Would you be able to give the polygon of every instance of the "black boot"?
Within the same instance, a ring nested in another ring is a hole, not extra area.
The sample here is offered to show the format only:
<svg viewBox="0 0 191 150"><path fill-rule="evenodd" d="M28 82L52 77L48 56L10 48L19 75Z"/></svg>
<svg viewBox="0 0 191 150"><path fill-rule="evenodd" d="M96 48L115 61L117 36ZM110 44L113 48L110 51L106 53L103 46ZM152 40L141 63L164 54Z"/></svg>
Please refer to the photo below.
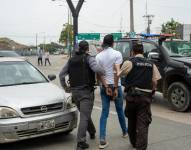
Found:
<svg viewBox="0 0 191 150"><path fill-rule="evenodd" d="M95 134L90 134L90 139L93 139L91 140L95 139Z"/></svg>
<svg viewBox="0 0 191 150"><path fill-rule="evenodd" d="M89 144L88 144L84 142L78 142L77 145L77 150L89 149L87 148L89 148Z"/></svg>

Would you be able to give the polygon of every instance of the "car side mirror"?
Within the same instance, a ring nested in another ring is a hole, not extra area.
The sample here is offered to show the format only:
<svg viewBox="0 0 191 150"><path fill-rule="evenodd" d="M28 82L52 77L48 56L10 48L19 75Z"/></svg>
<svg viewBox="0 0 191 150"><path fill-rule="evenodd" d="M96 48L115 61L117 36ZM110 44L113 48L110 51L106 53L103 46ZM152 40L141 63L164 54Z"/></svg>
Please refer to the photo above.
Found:
<svg viewBox="0 0 191 150"><path fill-rule="evenodd" d="M151 60L160 60L160 54L156 52L151 52L148 54L148 58Z"/></svg>
<svg viewBox="0 0 191 150"><path fill-rule="evenodd" d="M56 79L56 75L52 74L50 74L49 76L48 74L48 78L51 82L52 81Z"/></svg>

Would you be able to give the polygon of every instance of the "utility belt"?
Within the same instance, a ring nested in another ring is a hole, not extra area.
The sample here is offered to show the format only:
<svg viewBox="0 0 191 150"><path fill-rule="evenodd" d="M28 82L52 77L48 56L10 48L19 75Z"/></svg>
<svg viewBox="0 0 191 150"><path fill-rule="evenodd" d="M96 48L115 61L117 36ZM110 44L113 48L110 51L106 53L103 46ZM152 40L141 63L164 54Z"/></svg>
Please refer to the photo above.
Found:
<svg viewBox="0 0 191 150"><path fill-rule="evenodd" d="M152 97L152 90L137 88L139 87L128 87L130 88L126 88L125 91L127 94L127 96L134 96L132 97L137 96L141 96Z"/></svg>

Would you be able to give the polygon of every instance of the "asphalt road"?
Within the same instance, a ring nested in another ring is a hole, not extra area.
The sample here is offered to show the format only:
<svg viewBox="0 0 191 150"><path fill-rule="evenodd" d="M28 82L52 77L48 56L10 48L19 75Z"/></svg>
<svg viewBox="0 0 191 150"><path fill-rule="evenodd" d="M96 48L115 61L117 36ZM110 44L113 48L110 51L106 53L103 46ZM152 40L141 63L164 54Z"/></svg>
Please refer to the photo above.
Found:
<svg viewBox="0 0 191 150"><path fill-rule="evenodd" d="M149 141L148 150L191 150L191 111L184 113L180 113L172 111L169 107L167 101L163 99L161 94L158 93L152 105L153 121L150 127L149 136ZM62 134L48 136L9 144L0 145L0 150L74 150L76 146L76 129L72 133L66 136ZM111 104L110 115L108 119L107 130L107 137L109 144L108 150L131 150L128 138L124 140L121 136L121 130L119 126L117 115L115 111L115 108L113 104ZM90 145L90 150L94 150L98 149L98 144L99 140L98 136L99 130L99 121L101 110L101 102L99 94L99 88L97 88L95 96L95 102L94 109L92 115L95 125L97 129L97 136L96 140L90 140L87 135L87 140ZM50 74L54 74L58 75L62 67L67 61L67 56L51 56L51 60L52 66L39 66L39 69L46 75ZM31 63L37 66L37 57L30 57L29 59ZM54 83L60 86L58 76Z"/></svg>

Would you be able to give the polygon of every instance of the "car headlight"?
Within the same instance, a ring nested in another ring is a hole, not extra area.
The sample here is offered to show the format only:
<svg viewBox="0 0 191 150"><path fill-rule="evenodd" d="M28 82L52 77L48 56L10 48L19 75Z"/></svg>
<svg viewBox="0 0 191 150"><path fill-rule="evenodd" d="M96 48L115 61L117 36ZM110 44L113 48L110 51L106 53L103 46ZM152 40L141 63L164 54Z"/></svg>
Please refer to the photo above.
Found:
<svg viewBox="0 0 191 150"><path fill-rule="evenodd" d="M19 117L18 113L14 110L10 108L6 107L0 107L0 119L4 119L13 118Z"/></svg>
<svg viewBox="0 0 191 150"><path fill-rule="evenodd" d="M67 97L67 99L65 101L65 107L66 109L70 109L76 106L73 102L72 100L72 96L71 96Z"/></svg>

